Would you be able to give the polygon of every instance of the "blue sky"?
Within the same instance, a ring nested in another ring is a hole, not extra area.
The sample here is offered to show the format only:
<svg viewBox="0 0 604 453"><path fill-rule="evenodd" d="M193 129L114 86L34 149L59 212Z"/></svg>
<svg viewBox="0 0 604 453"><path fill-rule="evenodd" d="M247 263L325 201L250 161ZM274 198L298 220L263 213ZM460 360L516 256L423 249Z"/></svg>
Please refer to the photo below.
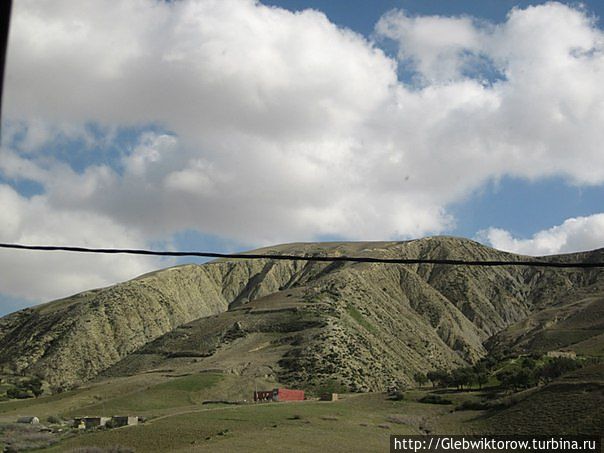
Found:
<svg viewBox="0 0 604 453"><path fill-rule="evenodd" d="M450 1L436 0L376 0L372 1L356 0L270 0L263 3L285 8L294 11L298 11L311 8L324 12L333 22L367 36L373 33L373 27L384 13L393 9L403 9L414 15L434 15L451 16L468 15L496 22L504 21L509 11L515 7L524 8L528 6L547 3L544 1L494 0L454 0ZM590 12L601 18L604 10L602 2L594 0L580 2L572 1L560 2L572 6L578 6L582 4Z"/></svg>
<svg viewBox="0 0 604 453"><path fill-rule="evenodd" d="M604 65L603 2L469 1L418 1L214 0L92 2L85 8L67 0L16 3L10 37L0 158L0 242L73 244L96 247L143 247L230 251L292 241L406 239L438 234L462 235L505 250L537 256L604 247L604 130ZM93 287L115 283L159 267L184 262L133 257L108 257L3 253L0 257L0 309L2 313Z"/></svg>

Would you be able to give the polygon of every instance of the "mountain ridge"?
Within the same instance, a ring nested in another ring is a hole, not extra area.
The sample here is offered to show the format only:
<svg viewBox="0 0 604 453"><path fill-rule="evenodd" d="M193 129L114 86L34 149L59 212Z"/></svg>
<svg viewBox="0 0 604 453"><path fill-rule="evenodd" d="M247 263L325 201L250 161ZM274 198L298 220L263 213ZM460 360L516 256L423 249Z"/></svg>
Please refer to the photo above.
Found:
<svg viewBox="0 0 604 453"><path fill-rule="evenodd" d="M486 354L485 341L547 306L562 291L570 292L604 281L601 269L490 268L420 264L410 266L342 262L332 263L262 260L240 261L221 259L204 264L182 265L148 273L123 283L82 293L0 318L0 365L5 374L37 374L56 387L68 387L119 368L129 369L123 362L190 324L213 333L209 320L233 319L212 341L216 349L197 351L199 366L216 362L211 356L231 347L233 370L241 370L246 352L237 350L237 343L266 336L264 349L272 351L260 369L270 368L273 379L310 385L334 378L353 390L384 389L389 380L410 381L415 372L456 366L474 362ZM524 257L493 249L470 240L450 237L435 237L409 241L366 242L294 243L262 248L246 253L318 254L441 259L518 260ZM604 249L542 258L549 260L600 260ZM271 323L266 320L276 316L275 310L286 310ZM225 349L219 343L232 335Z"/></svg>

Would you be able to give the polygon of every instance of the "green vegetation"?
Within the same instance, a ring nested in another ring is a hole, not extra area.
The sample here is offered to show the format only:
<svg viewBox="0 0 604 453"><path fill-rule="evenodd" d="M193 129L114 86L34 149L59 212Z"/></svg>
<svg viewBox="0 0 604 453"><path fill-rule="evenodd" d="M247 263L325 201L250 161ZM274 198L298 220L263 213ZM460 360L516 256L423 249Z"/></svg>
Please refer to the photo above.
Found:
<svg viewBox="0 0 604 453"><path fill-rule="evenodd" d="M360 325L370 332L375 333L378 331L358 310L358 309L351 305L347 305L347 311L348 315L356 321Z"/></svg>
<svg viewBox="0 0 604 453"><path fill-rule="evenodd" d="M450 399L447 399L435 394L429 394L419 399L418 402L428 404L433 404L448 405L453 403Z"/></svg>
<svg viewBox="0 0 604 453"><path fill-rule="evenodd" d="M43 392L43 384L42 380L38 377L32 377L32 378L19 381L15 383L13 387L7 389L6 392L7 397L13 399L24 399L34 397L39 397Z"/></svg>
<svg viewBox="0 0 604 453"><path fill-rule="evenodd" d="M3 451L7 453L13 453L42 448L49 447L57 443L58 441L57 437L51 433L42 431L41 427L35 425L31 425L15 423L0 423L0 446L4 446Z"/></svg>
<svg viewBox="0 0 604 453"><path fill-rule="evenodd" d="M212 373L205 373L172 379L167 382L156 385L106 401L99 402L86 408L89 413L103 413L107 414L128 413L146 413L154 410L193 405L202 403L204 398L202 392L218 384L223 378L222 374Z"/></svg>
<svg viewBox="0 0 604 453"><path fill-rule="evenodd" d="M215 452L248 451L315 451L323 449L327 446L333 451L375 452L387 449L390 433L418 434L429 428L449 432L449 424L454 424L463 431L465 427L457 421L463 419L463 414L451 414L446 406L420 404L414 401L390 401L385 394L361 394L357 395L345 395L345 399L331 403L312 401L296 403L276 403L210 408L203 407L183 413L175 409L172 415L151 419L143 425L114 430L104 430L83 433L63 440L59 445L47 451L65 451L76 447L93 446L107 448L115 444L145 452L188 451L203 449ZM444 423L441 429L440 420Z"/></svg>
<svg viewBox="0 0 604 453"><path fill-rule="evenodd" d="M540 426L552 433L600 432L602 417L598 418L598 405L603 402L602 385L604 365L600 364L578 369L541 387L517 393L500 394L498 386L483 391L447 389L417 389L400 392L404 399L394 400L384 393L344 394L342 400L327 403L318 401L233 405L204 405L199 403L205 398L214 399L232 389L247 389L245 378L209 373L177 377L150 386L143 383L152 376L139 375L136 385L128 391L128 385L117 386L111 381L54 396L4 403L0 406L20 404L11 414L37 414L46 400L69 407L72 415L117 413L137 415L147 414L147 421L140 426L84 432L65 431L44 437L44 446L59 441L50 451L68 451L73 448L110 448L115 445L147 452L172 451L189 451L202 448L213 451L232 451L243 448L264 450L279 449L300 450L302 445L310 451L329 445L339 445L342 451L378 451L384 448L391 433L416 434L431 432L443 434L474 433L528 432L523 426L528 423L534 433L540 433ZM87 405L85 395L108 395L93 406ZM523 363L521 358L510 358L496 365L506 367ZM551 414L539 410L540 404L552 409ZM563 407L567 407L572 417L565 418ZM535 418L540 420L538 424L531 421ZM13 421L16 415L8 415Z"/></svg>
<svg viewBox="0 0 604 453"><path fill-rule="evenodd" d="M320 396L326 393L335 393L339 394L341 393L345 393L349 390L342 384L334 379L329 379L320 384L313 386L308 386L306 389L310 396Z"/></svg>
<svg viewBox="0 0 604 453"><path fill-rule="evenodd" d="M491 357L482 360L472 367L462 367L451 370L453 371L437 370L431 371L426 374L426 378L431 381L433 387L455 387L459 390L467 389L477 385L479 390L487 383L492 382L494 387L511 390L531 388L541 383L547 383L567 373L581 368L586 364L592 364L592 360L583 358L575 359L564 357L549 358L544 356L535 355L519 357L510 357L503 359L499 362Z"/></svg>

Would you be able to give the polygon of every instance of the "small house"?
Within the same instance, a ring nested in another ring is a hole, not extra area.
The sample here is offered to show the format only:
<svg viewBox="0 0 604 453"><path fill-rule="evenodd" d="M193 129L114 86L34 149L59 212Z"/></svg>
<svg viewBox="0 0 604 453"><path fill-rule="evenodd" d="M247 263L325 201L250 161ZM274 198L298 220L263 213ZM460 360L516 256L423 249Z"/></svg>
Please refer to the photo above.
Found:
<svg viewBox="0 0 604 453"><path fill-rule="evenodd" d="M324 393L320 395L320 400L323 401L337 401L338 399L338 394L336 393Z"/></svg>
<svg viewBox="0 0 604 453"><path fill-rule="evenodd" d="M39 418L35 416L22 416L17 418L17 423L30 424L39 424L40 422Z"/></svg>
<svg viewBox="0 0 604 453"><path fill-rule="evenodd" d="M86 427L85 423L83 418L79 417L76 418L75 417L72 423L72 427L76 429L85 429Z"/></svg>
<svg viewBox="0 0 604 453"><path fill-rule="evenodd" d="M112 422L115 428L116 427L128 426L137 425L138 423L138 417L136 416L113 416L112 418Z"/></svg>
<svg viewBox="0 0 604 453"><path fill-rule="evenodd" d="M282 388L277 388L267 391L254 391L254 401L303 401L305 396L303 390L299 390Z"/></svg>
<svg viewBox="0 0 604 453"><path fill-rule="evenodd" d="M273 397L273 390L269 390L267 391L255 391L254 394L254 401L257 402L261 402L272 401Z"/></svg>
<svg viewBox="0 0 604 453"><path fill-rule="evenodd" d="M110 417L94 416L92 417L86 417L82 418L83 423L84 422L86 429L92 429L102 427L104 427L111 418Z"/></svg>

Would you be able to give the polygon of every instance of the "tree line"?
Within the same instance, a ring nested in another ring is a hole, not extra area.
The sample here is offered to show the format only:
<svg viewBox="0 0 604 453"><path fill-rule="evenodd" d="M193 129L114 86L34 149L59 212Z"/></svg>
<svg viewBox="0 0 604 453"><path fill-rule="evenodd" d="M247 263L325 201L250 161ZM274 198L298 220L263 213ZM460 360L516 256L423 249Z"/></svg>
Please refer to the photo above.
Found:
<svg viewBox="0 0 604 453"><path fill-rule="evenodd" d="M492 358L487 358L480 361L473 366L460 367L449 371L441 369L431 371L427 373L415 373L414 378L420 387L430 382L433 388L455 387L460 391L476 385L481 389L487 384L492 376L496 378L501 388L514 390L533 387L541 383L547 383L566 373L582 367L582 362L571 358L559 357L544 361L540 361L533 357L528 356L516 358L515 363L504 366L505 362L498 362Z"/></svg>

